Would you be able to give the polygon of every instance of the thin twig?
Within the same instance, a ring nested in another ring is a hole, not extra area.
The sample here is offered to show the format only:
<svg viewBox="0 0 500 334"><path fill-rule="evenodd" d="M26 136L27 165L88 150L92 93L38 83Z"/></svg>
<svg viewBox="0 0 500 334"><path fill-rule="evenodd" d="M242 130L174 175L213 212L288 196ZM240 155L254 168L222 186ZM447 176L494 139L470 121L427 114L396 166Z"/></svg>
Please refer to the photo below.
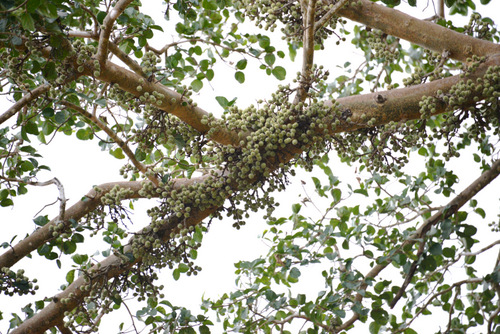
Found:
<svg viewBox="0 0 500 334"><path fill-rule="evenodd" d="M25 1L21 3L21 4L14 8L3 11L0 11L1 14L6 13L13 12L25 5L28 1L29 0L25 0Z"/></svg>
<svg viewBox="0 0 500 334"><path fill-rule="evenodd" d="M420 243L420 244L416 257L409 270L404 282L393 299L389 305L391 309L393 308L402 296L406 290L406 289L414 275L416 271L418 264L423 253L425 248L425 239L424 237Z"/></svg>
<svg viewBox="0 0 500 334"><path fill-rule="evenodd" d="M333 7L329 9L329 10L326 14L322 16L320 20L317 21L314 26L314 30L315 32L319 30L322 27L335 15L337 11L345 5L349 0L339 0Z"/></svg>
<svg viewBox="0 0 500 334"><path fill-rule="evenodd" d="M61 182L55 177L53 179L43 182L39 182L31 181L23 179L10 178L2 177L0 175L0 179L7 180L5 181L11 182L22 183L34 186L47 186L53 184L57 186L59 192L59 196L58 200L60 201L59 216L59 221L64 221L65 210L66 206L67 198L66 200L64 188Z"/></svg>
<svg viewBox="0 0 500 334"><path fill-rule="evenodd" d="M484 247L478 251L474 252L464 252L460 254L463 256L474 256L478 255L491 248L495 246L496 245L500 244L500 240L497 240L489 245Z"/></svg>
<svg viewBox="0 0 500 334"><path fill-rule="evenodd" d="M468 279L457 282L447 288L440 291L430 297L429 299L419 310L411 319L406 325L405 327L398 330L393 333L394 334L402 332L411 325L412 322L416 319L424 312L428 309L427 308L431 303L434 300L438 297L449 292L450 291L464 284L475 283L480 283L482 282L482 278L471 278L473 279Z"/></svg>

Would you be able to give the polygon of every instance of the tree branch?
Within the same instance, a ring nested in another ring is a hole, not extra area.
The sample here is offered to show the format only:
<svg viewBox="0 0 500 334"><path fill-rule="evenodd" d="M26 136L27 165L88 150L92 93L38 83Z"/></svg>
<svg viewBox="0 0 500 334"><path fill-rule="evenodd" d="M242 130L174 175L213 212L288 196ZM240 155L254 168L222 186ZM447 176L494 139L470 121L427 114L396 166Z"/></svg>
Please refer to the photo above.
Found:
<svg viewBox="0 0 500 334"><path fill-rule="evenodd" d="M108 13L104 19L100 34L97 55L97 59L101 65L101 66L105 65L107 56L109 40L114 23L116 20L133 0L119 0L115 5L112 10Z"/></svg>
<svg viewBox="0 0 500 334"><path fill-rule="evenodd" d="M414 86L367 94L350 96L337 99L336 102L340 104L341 110L352 112L351 123L342 124L336 128L335 132L353 131L358 129L367 127L363 118L368 119L372 118L376 121L372 125L377 126L385 124L391 121L395 122L408 120L419 119L421 116L419 103L424 96L435 96L437 91L441 90L443 94L447 94L453 86L464 80L471 80L475 81L485 75L489 67L500 65L500 54L489 57L486 62L479 66L477 70L464 78L459 75L449 77ZM448 106L444 103L437 103L435 114L446 113ZM465 104L474 102L471 94ZM333 105L333 101L327 101L327 105ZM482 97L482 91L478 93L480 100Z"/></svg>
<svg viewBox="0 0 500 334"><path fill-rule="evenodd" d="M326 24L329 20L333 18L333 17L339 10L341 8L350 0L340 0L334 4L325 15L321 17L321 19L316 22L314 26L314 30L316 31L318 30Z"/></svg>
<svg viewBox="0 0 500 334"><path fill-rule="evenodd" d="M425 304L420 309L411 319L406 325L406 327L396 331L396 332L393 333L398 333L402 332L407 328L409 327L411 323L421 315L427 308L431 303L433 300L442 295L447 293L452 290L464 284L476 283L480 283L482 282L482 278L472 278L456 282L452 285L447 288L440 291L431 296L430 297Z"/></svg>
<svg viewBox="0 0 500 334"><path fill-rule="evenodd" d="M51 86L52 85L46 84L40 86L29 92L25 95L0 116L0 124L4 123L14 115L21 109L29 103L43 94L50 90Z"/></svg>
<svg viewBox="0 0 500 334"><path fill-rule="evenodd" d="M304 102L311 84L311 70L314 60L314 40L315 26L316 0L308 0L307 5L307 10L303 11L305 15L303 14L304 29L303 38L303 59L301 77L300 83L294 103Z"/></svg>
<svg viewBox="0 0 500 334"><path fill-rule="evenodd" d="M499 244L500 244L500 240L498 240L490 244L475 252L464 252L460 254L463 256L476 256L482 253Z"/></svg>
<svg viewBox="0 0 500 334"><path fill-rule="evenodd" d="M59 221L63 221L64 219L66 204L67 200L65 194L64 188L62 184L58 179L54 177L53 179L46 181L42 182L38 182L21 179L10 178L2 177L0 175L0 179L10 182L22 183L34 186L47 186L53 184L55 184L59 192L59 196L58 200L60 201L59 217L60 217Z"/></svg>
<svg viewBox="0 0 500 334"><path fill-rule="evenodd" d="M464 34L459 33L428 21L420 20L395 9L380 5L369 0L359 0L356 5L353 4L347 7L340 8L337 13L341 16L382 31L389 35L395 36L441 54L445 50L451 51L450 58L464 62L473 55L482 56L488 56L500 53L500 45L488 41L480 40Z"/></svg>
<svg viewBox="0 0 500 334"><path fill-rule="evenodd" d="M115 83L123 90L132 94L137 97L139 97L147 92L151 94L156 91L164 96L164 99L158 101L157 108L176 116L202 134L206 134L211 129L210 126L201 122L204 117L208 117L210 114L199 107L191 105L182 95L172 90L157 82L150 82L139 75L116 65L108 61L107 66L101 70L101 72L97 79L110 83ZM239 146L239 137L237 132L233 131L229 131L221 126L211 134L211 139L221 144L226 145L230 144L234 146ZM142 90L137 90L138 85L142 87Z"/></svg>
<svg viewBox="0 0 500 334"><path fill-rule="evenodd" d="M123 181L117 182L104 183L98 186L91 190L79 201L66 210L64 220L66 222L71 220L77 221L101 205L101 198L117 186L123 189L129 189L130 193L122 199L134 199L143 198L138 192L143 189L144 181ZM13 266L20 260L53 238L50 228L60 222L60 218L58 215L48 223L34 232L4 253L0 255L0 268ZM171 186L174 191L190 185L203 182L211 175L207 174L199 177L194 177L190 179L182 178L172 180ZM194 212L190 218L194 221L190 223L194 225L203 219L211 213L204 213ZM99 191L94 190L97 188Z"/></svg>
<svg viewBox="0 0 500 334"><path fill-rule="evenodd" d="M116 186L130 190L134 193L127 198L139 198L138 192L143 188L143 181L127 181L123 182L115 182L107 183L97 186L102 192L97 192L93 189L79 201L65 211L64 221L74 220L77 221L100 205L101 205L100 198ZM50 226L54 226L60 222L62 217L57 216L47 224L37 230L1 255L0 256L0 268L6 267L10 267L45 243L53 238Z"/></svg>

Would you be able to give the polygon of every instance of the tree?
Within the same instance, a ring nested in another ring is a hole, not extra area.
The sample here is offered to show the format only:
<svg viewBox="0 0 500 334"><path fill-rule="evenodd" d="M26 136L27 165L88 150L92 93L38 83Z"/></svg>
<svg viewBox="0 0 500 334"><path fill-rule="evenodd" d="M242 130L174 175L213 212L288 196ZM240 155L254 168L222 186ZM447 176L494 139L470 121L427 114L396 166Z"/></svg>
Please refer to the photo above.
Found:
<svg viewBox="0 0 500 334"><path fill-rule="evenodd" d="M479 244L480 235L499 235L499 221L484 226L486 212L474 196L499 175L500 93L500 38L492 20L473 12L468 23L462 28L445 16L444 4L452 15L466 15L477 6L473 1L450 0L439 3L437 15L427 20L417 19L395 9L401 1L316 1L182 0L162 5L166 23L155 23L137 0L99 1L7 0L0 4L2 87L13 103L0 115L2 160L0 206L9 207L33 186L55 185L59 192L59 214L55 217L40 215L34 219L35 230L22 239L2 240L0 291L9 296L34 294L33 302L9 319L11 333L82 332L97 330L103 315L128 306L130 295L142 304L130 315L134 322L143 321L152 332L209 333L215 312L225 331L292 333L301 328L309 333L340 333L367 322L370 332L415 333L413 321L433 312L445 312L439 332L462 333L473 327L489 333L500 333L500 256L489 257L500 241ZM239 230L252 211L266 209L268 256L236 263L239 287L215 300L205 299L199 316L166 300L156 279L158 270L168 266L176 280L183 274L197 274L199 268L193 261L209 223L226 215ZM50 167L42 164L38 144L51 144L51 137L60 133L83 140L97 139L101 149L126 162L120 172L126 180L97 185L70 207L66 202L63 185L57 178L41 182L37 175ZM219 74L215 66L223 61L232 66L236 82L245 83L245 72L257 67L288 84L244 110L222 95L227 87L217 87L217 101L224 111L218 118L196 104L197 94ZM312 177L317 197L293 205L290 217L274 218L274 192L285 190L296 168L322 170L327 178ZM74 266L60 275L62 290L49 298L36 295L36 279L13 267L30 257ZM336 41L339 51L347 38L365 55L363 63L330 64L343 66L344 74L330 80L329 69L314 65L315 53ZM318 265L324 284L315 298L292 289L305 271ZM126 220L137 199L150 199L149 226L133 231ZM360 171L357 183L346 184L331 170L328 153L334 149L343 162ZM302 52L302 68L292 82L283 64L286 54L272 41L278 34L286 40L289 58ZM466 187L460 184L455 167L458 161L471 163L478 178ZM323 201L320 218L308 218L300 211L308 203ZM91 242L97 238L109 246L97 264ZM176 29L175 41L159 48L151 40L163 32L167 37ZM475 262L478 257L489 260L486 271ZM0 317L7 316L8 305L3 305ZM255 21L257 32L243 21Z"/></svg>

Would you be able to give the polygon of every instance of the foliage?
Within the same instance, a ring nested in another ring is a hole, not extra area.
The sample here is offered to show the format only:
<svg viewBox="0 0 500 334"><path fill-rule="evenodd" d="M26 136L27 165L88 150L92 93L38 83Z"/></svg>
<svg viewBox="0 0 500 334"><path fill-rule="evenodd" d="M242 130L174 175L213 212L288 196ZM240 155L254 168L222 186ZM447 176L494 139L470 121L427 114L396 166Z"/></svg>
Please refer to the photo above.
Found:
<svg viewBox="0 0 500 334"><path fill-rule="evenodd" d="M156 23L146 11L154 10L137 0L99 1L6 0L0 3L0 39L1 89L13 103L0 117L1 207L10 207L33 187L55 185L59 192L59 214L52 218L41 214L33 220L35 230L22 239L4 240L0 257L0 291L8 296L32 294L36 299L8 319L11 333L98 331L103 315L126 308L134 331L139 332L138 321L151 333L217 333L216 318L225 332L341 333L366 322L369 332L415 333L417 320L433 313L441 317L438 332L461 333L471 329L500 334L500 256L484 270L479 263L499 247L500 241L481 242L485 234L498 235L500 221L483 226L488 212L473 198L500 173L499 147L500 131L500 36L493 20L474 12L477 4L470 0L444 1L451 17L437 15L428 20L417 20L393 9L400 1L274 1L180 0L161 4L165 19ZM204 298L198 315L168 299L158 281L159 270L170 270L175 280L200 273L201 267L195 262L205 234L214 220L228 217L239 230L249 220L251 211L265 210L266 229L262 234L269 246L268 255L236 263L237 287L218 298ZM39 177L58 161L44 162L39 147L64 134L97 145L116 159L125 160L120 172L125 181L99 184L69 208L62 183L56 178L42 182ZM12 270L24 258L36 257L40 261L54 261L64 274L60 293L47 299L38 293L37 278L26 277L24 269ZM245 83L250 72L258 68L269 77L284 82L269 96L259 96L256 105L240 107L237 98L227 99L229 86ZM316 193L291 206L291 215L275 218L276 192L284 191L298 168L315 172L311 179ZM315 65L313 56L333 42L341 47L347 39L364 57L362 63ZM216 101L223 110L217 115L207 112L195 102L224 74L220 67L229 67L234 81L217 89ZM150 200L148 225L139 231L127 224L138 199ZM358 173L353 183L334 173L333 153ZM454 166L465 162L476 167L477 179L466 188ZM302 60L301 71L290 81L288 58ZM313 287L303 287L304 275L315 272L323 284ZM469 22L461 28L453 19L454 14L469 15ZM175 30L174 40L160 48L154 46ZM276 37L285 39L287 52L279 49ZM335 66L341 67L343 74L330 78ZM94 239L105 243L105 250L95 249ZM318 217L305 209L318 207ZM11 316L2 308L0 318Z"/></svg>

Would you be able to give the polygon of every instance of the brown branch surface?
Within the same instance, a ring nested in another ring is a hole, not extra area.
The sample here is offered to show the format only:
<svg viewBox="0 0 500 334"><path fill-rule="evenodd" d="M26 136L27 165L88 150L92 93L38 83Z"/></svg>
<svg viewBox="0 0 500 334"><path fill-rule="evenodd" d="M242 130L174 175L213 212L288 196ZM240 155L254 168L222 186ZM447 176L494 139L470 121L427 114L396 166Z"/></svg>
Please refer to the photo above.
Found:
<svg viewBox="0 0 500 334"><path fill-rule="evenodd" d="M464 78L457 75L433 81L423 84L382 92L344 97L337 100L340 105L342 110L348 110L352 113L351 120L352 124L343 124L335 130L338 132L351 131L366 127L365 123L361 117L365 115L366 119L375 118L374 126L379 126L393 121L397 122L418 119L421 117L419 103L424 96L434 96L439 89L445 94L448 93L451 88L462 80L476 80L484 75L490 66L500 65L500 54L491 57L472 74ZM436 115L447 111L447 104L441 103L436 106ZM470 96L468 102L473 104L473 96ZM327 105L332 105L332 102L328 102Z"/></svg>
<svg viewBox="0 0 500 334"><path fill-rule="evenodd" d="M295 99L295 103L302 102L306 99L309 88L311 77L311 70L314 60L314 44L315 22L316 4L316 0L308 0L307 5L307 9L303 15L304 28L303 39L303 60L300 85L298 89L297 94Z"/></svg>
<svg viewBox="0 0 500 334"><path fill-rule="evenodd" d="M133 0L119 0L107 15L104 19L100 34L97 55L97 59L101 65L101 66L105 65L107 56L109 40L113 27L114 23L116 20Z"/></svg>
<svg viewBox="0 0 500 334"><path fill-rule="evenodd" d="M49 84L45 84L40 86L29 92L25 95L13 105L6 111L0 115L0 124L4 123L14 115L21 109L29 103L50 90L51 86Z"/></svg>
<svg viewBox="0 0 500 334"><path fill-rule="evenodd" d="M464 62L473 55L480 56L486 56L500 54L500 45L486 41L477 39L451 30L431 22L420 20L395 9L384 6L368 0L360 0L347 7L344 7L338 10L339 15L362 24L382 31L389 35L395 36L441 54L443 51L448 50L452 59L458 60Z"/></svg>
<svg viewBox="0 0 500 334"><path fill-rule="evenodd" d="M155 91L166 96L157 107L157 108L176 116L199 132L205 134L211 129L208 125L201 122L204 117L207 117L211 114L199 107L189 104L185 98L180 94L172 90L157 82L150 82L138 74L125 69L115 64L108 62L105 68L102 69L100 75L96 78L105 82L117 84L121 89L132 94L137 97L139 97L147 92L151 94ZM211 135L211 139L221 144L228 145L239 146L239 140L238 133L228 131L224 128L220 127ZM138 86L142 87L141 91L136 90Z"/></svg>

